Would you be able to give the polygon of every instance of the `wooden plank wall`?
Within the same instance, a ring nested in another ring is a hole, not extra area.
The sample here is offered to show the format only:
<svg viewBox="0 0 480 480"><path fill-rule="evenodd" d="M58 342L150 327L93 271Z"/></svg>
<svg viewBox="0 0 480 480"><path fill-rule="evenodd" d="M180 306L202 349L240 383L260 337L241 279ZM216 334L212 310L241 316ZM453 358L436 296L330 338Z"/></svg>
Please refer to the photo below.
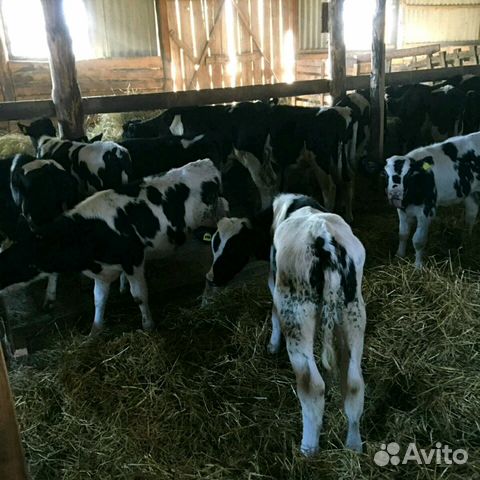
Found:
<svg viewBox="0 0 480 480"><path fill-rule="evenodd" d="M141 57L137 58L101 59L79 61L76 63L78 80L82 95L87 96L109 95L125 93L150 92L158 92L163 90L163 71L160 57ZM39 62L9 61L9 65L15 92L16 100L41 99L47 99L51 97L51 80L48 62Z"/></svg>
<svg viewBox="0 0 480 480"><path fill-rule="evenodd" d="M225 0L165 0L167 9L168 32L170 37L172 64L172 87L173 91L267 84L283 81L282 55L285 31L294 27L295 0L233 0L228 8ZM165 79L161 57L150 57L98 59L77 61L77 72L82 96L93 96L132 93L149 93L165 91ZM11 60L2 63L8 70L14 94L12 100L47 99L51 94L51 83L48 62ZM231 77L229 50L236 55L236 78ZM0 87L0 101L7 100Z"/></svg>
<svg viewBox="0 0 480 480"><path fill-rule="evenodd" d="M233 0L229 6L224 0L167 0L169 27L172 43L172 57L175 64L174 90L216 88L281 82L283 75L282 56L285 32L293 25L293 15L295 0ZM230 53L236 54L237 65L233 72L230 63Z"/></svg>

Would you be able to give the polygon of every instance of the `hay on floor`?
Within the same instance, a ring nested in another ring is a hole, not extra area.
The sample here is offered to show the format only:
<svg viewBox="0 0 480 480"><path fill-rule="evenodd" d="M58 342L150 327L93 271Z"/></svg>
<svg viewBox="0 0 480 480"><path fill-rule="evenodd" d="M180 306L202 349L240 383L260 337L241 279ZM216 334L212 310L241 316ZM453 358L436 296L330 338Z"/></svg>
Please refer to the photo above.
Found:
<svg viewBox="0 0 480 480"><path fill-rule="evenodd" d="M264 351L270 331L269 319L270 299L265 285L229 290L207 309L169 308L158 333L131 332L92 340L77 335L63 340L54 348L37 354L30 365L19 366L10 373L28 460L34 479L130 478L143 479L268 479L473 478L480 473L478 413L480 409L480 279L473 274L456 270L449 262L431 263L422 271L416 271L410 263L402 262L368 269L364 289L367 302L368 322L363 368L367 385L365 411L361 429L366 452L359 456L342 448L347 426L340 408L338 390L334 383L327 394L326 417L321 440L322 453L308 460L298 454L301 431L300 409L294 390L294 377L285 350L273 358ZM372 461L381 444L394 441L405 447L412 441L422 448L430 448L438 442L469 451L469 462L462 466L408 464L381 468Z"/></svg>

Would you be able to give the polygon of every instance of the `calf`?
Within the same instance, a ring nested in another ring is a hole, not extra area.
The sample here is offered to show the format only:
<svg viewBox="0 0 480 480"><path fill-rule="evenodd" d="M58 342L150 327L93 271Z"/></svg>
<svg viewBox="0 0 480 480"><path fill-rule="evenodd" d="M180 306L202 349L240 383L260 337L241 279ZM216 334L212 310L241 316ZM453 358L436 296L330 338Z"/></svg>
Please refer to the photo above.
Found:
<svg viewBox="0 0 480 480"><path fill-rule="evenodd" d="M136 123L128 123L124 125L124 137L129 138L143 136L162 135L166 131L176 136L183 136L189 138L203 134L209 138L214 136L216 140L217 150L224 161L232 153L249 172L261 195L262 206L267 207L273 199L275 179L269 162L264 160L263 152L268 130L268 122L269 104L262 102L242 102L234 105L179 107L169 109L154 119Z"/></svg>
<svg viewBox="0 0 480 480"><path fill-rule="evenodd" d="M33 144L37 151L37 157L41 159L51 159L57 161L65 170L73 175L79 182L79 187L82 195L86 196L103 189L114 188L128 182L131 171L131 161L127 149L113 142L104 142L84 143L67 140L62 140L55 137L56 132L51 120L44 118L34 122L28 126L18 123L19 127L24 134L30 136Z"/></svg>
<svg viewBox="0 0 480 480"><path fill-rule="evenodd" d="M183 166L188 163L203 158L210 158L219 169L226 157L219 144L215 135L210 134L206 135L202 134L192 139L188 139L181 137L169 136L153 138L133 138L121 141L119 145L127 149L131 159L131 170L130 179L137 180L149 176L165 172L173 168L177 168Z"/></svg>
<svg viewBox="0 0 480 480"><path fill-rule="evenodd" d="M357 129L355 151L355 166L357 170L361 163L365 163L368 152L369 141L370 137L370 103L362 93L354 92L347 95L338 102L336 106L344 107L348 107L351 109L353 122L358 124Z"/></svg>
<svg viewBox="0 0 480 480"><path fill-rule="evenodd" d="M213 226L218 215L220 180L220 174L211 161L204 159L170 171L161 177L149 177L140 182L97 193L26 238L13 245L0 254L0 288L32 280L48 273L81 272L94 279L95 316L92 329L93 333L103 328L104 312L111 282L118 278L122 271L126 274L132 296L138 304L142 315L142 324L145 329L151 329L154 325L148 303L148 295L144 272L144 263L147 255L166 256L184 243L190 231L202 225Z"/></svg>
<svg viewBox="0 0 480 480"><path fill-rule="evenodd" d="M431 127L430 131L433 142L439 142L453 136L461 135L463 131L463 118L466 98L464 93L461 89L449 85L433 90L431 93L430 105L428 114L431 123Z"/></svg>
<svg viewBox="0 0 480 480"><path fill-rule="evenodd" d="M478 213L480 194L480 133L473 133L465 136L454 137L444 142L416 149L404 156L394 156L387 159L385 170L388 179L387 194L389 203L397 208L399 219L399 245L397 253L400 257L405 256L407 243L415 218L418 222L413 239L416 256L416 266L421 267L430 223L436 214L437 207L465 202L465 220L471 233Z"/></svg>
<svg viewBox="0 0 480 480"><path fill-rule="evenodd" d="M353 234L347 223L338 215L327 213L311 198L292 194L282 194L275 199L271 210L253 225L242 219L222 219L212 240L215 261L207 275L207 283L224 285L243 265L248 254L255 251L255 242L259 248L257 253L264 257L270 245L270 273L269 286L273 297L272 318L272 332L268 348L271 353L279 351L282 332L285 338L289 357L297 379L297 392L302 407L303 431L301 450L305 455L317 452L323 417L325 384L318 370L314 356L315 330L319 321L323 332L322 364L329 371L338 363L340 370L341 387L348 424L346 446L360 452L362 448L359 426L364 404L364 384L361 369L366 314L361 289L365 252L363 245ZM334 338L339 346L335 352ZM258 240L249 243L248 238Z"/></svg>
<svg viewBox="0 0 480 480"><path fill-rule="evenodd" d="M33 229L51 221L65 211L74 207L79 201L78 183L60 164L53 160L45 159L35 159L26 155L17 155L12 162L10 176L10 187L13 200L20 209L23 215Z"/></svg>
<svg viewBox="0 0 480 480"><path fill-rule="evenodd" d="M348 222L353 221L352 207L353 191L353 178L355 170L356 123L353 118L351 109L347 107L334 107L321 109L281 106L272 108L270 123L269 147L273 161L277 168L281 179L286 176L289 166L301 159L306 160L311 169L323 196L323 200L328 210L334 210L337 186L344 193L345 201L345 216ZM285 182L281 180L280 190L284 190Z"/></svg>
<svg viewBox="0 0 480 480"><path fill-rule="evenodd" d="M430 108L431 92L431 87L421 84L414 84L394 87L388 87L386 90L386 100L388 113L399 118L401 123L402 153L425 144L425 138L430 138L429 129L429 120L428 113Z"/></svg>
<svg viewBox="0 0 480 480"><path fill-rule="evenodd" d="M78 182L59 164L53 160L44 160L34 159L27 155L17 155L13 160L10 175L10 189L12 198L22 215L17 221L17 229L9 240L18 241L29 234L23 223L24 218L30 229L34 230L52 221L64 211L73 207L79 202L78 187ZM44 300L43 307L48 310L56 300L57 281L59 277L55 274L48 276L48 283Z"/></svg>

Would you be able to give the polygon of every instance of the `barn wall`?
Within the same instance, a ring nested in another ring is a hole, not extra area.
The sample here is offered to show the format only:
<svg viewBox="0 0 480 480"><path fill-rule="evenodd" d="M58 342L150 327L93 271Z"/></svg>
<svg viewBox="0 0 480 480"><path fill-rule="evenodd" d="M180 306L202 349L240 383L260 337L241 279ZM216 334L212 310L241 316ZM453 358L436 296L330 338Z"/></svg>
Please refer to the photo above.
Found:
<svg viewBox="0 0 480 480"><path fill-rule="evenodd" d="M88 96L109 95L139 91L146 92L158 92L163 90L163 71L160 57L143 57L137 58L100 59L77 61L77 75L82 96ZM10 61L9 65L14 85L17 100L38 99L47 99L51 97L51 80L48 62L30 62Z"/></svg>
<svg viewBox="0 0 480 480"><path fill-rule="evenodd" d="M328 48L328 32L322 32L324 24L328 22L328 17L324 14L329 4L324 0L299 0L298 5L299 10L298 14L299 28L299 51L312 51ZM324 3L327 7L323 7ZM323 19L324 15L327 17Z"/></svg>
<svg viewBox="0 0 480 480"><path fill-rule="evenodd" d="M437 42L445 43L480 40L480 0L405 0L401 7L399 31L400 44L406 47L428 43Z"/></svg>
<svg viewBox="0 0 480 480"><path fill-rule="evenodd" d="M227 3L223 0L167 0L168 31L170 39L173 70L165 73L173 79L173 90L202 89L272 83L286 81L288 72L294 75L294 65L287 69L283 54L287 47L286 39L289 31L295 30L295 0L241 0L237 2ZM140 11L131 12L131 0L87 0L86 5L98 22L98 31L93 43L96 55L117 57L78 61L77 67L80 86L83 96L106 95L130 92L144 93L163 91L165 82L161 56L140 56L157 50L158 33L155 28L155 39L152 28L157 18L151 7L155 2L144 0L138 5ZM12 59L6 63L14 86L16 100L49 98L51 91L48 63L44 61L21 61ZM130 38L144 16L154 17L145 32L145 38L135 40ZM119 11L102 27L100 20L102 11L113 6L114 2ZM130 20L136 27L129 30L125 27ZM125 29L115 29L113 23L124 25Z"/></svg>

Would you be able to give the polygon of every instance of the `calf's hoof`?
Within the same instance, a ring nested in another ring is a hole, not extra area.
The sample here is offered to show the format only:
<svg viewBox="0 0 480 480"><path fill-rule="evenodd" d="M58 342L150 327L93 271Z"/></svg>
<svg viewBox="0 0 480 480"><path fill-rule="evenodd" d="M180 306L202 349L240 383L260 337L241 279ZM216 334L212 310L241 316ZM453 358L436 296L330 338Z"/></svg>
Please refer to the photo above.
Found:
<svg viewBox="0 0 480 480"><path fill-rule="evenodd" d="M363 449L362 447L362 443L360 435L351 435L353 436L348 435L345 445L346 447L347 448L358 453L362 453Z"/></svg>
<svg viewBox="0 0 480 480"><path fill-rule="evenodd" d="M142 327L144 331L148 332L152 332L155 328L155 324L153 321L149 321L147 322L142 322Z"/></svg>
<svg viewBox="0 0 480 480"><path fill-rule="evenodd" d="M99 326L94 323L91 328L89 335L89 337L94 338L100 335L103 331L103 327Z"/></svg>
<svg viewBox="0 0 480 480"><path fill-rule="evenodd" d="M272 355L278 354L280 349L280 344L274 344L271 342L269 342L267 346L267 352Z"/></svg>
<svg viewBox="0 0 480 480"><path fill-rule="evenodd" d="M44 312L48 312L52 311L55 303L55 300L51 299L45 299L42 305L42 309Z"/></svg>
<svg viewBox="0 0 480 480"><path fill-rule="evenodd" d="M300 450L303 456L310 457L318 453L320 447L311 445L306 445L302 444Z"/></svg>

